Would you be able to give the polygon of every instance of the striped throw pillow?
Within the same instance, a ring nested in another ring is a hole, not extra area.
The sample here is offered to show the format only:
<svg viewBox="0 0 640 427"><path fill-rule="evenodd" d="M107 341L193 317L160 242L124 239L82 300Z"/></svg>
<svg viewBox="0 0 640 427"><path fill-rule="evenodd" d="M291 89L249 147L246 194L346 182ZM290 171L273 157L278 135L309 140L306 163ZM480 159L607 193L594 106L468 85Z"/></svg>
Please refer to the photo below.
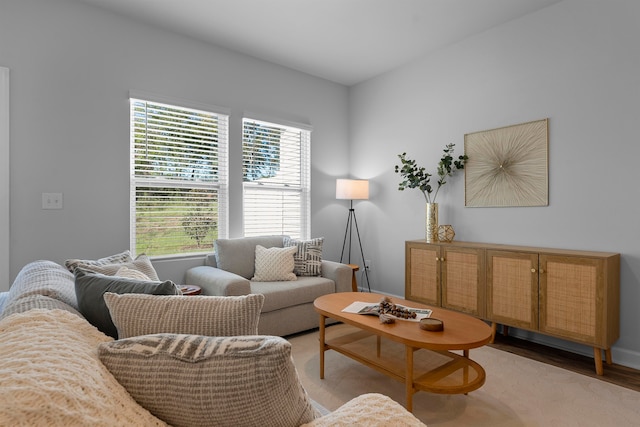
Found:
<svg viewBox="0 0 640 427"><path fill-rule="evenodd" d="M173 426L181 427L208 425L296 427L309 422L319 416L300 382L291 357L291 343L280 337L270 336L217 337L177 334L156 334L129 338L98 345L98 353L101 361L138 403L154 415Z"/></svg>
<svg viewBox="0 0 640 427"><path fill-rule="evenodd" d="M292 239L288 237L285 237L283 243L284 247L296 247L297 251L294 255L294 261L295 265L294 272L297 276L320 276L321 273L323 242L324 238L316 238L304 241Z"/></svg>
<svg viewBox="0 0 640 427"><path fill-rule="evenodd" d="M134 336L161 333L188 334L216 336L253 335L258 334L258 322L264 299L263 294L252 294L241 296L199 296L195 297L146 295L142 294L127 294L105 293L104 300L117 330L119 338L126 338Z"/></svg>

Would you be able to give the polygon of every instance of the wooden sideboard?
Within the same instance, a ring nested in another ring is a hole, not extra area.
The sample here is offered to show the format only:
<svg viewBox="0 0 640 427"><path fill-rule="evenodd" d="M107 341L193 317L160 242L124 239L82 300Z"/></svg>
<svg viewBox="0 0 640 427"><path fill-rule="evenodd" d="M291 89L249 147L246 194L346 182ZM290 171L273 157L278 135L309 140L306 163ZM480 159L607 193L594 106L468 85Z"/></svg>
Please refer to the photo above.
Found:
<svg viewBox="0 0 640 427"><path fill-rule="evenodd" d="M602 376L602 350L608 364L612 363L611 347L619 336L619 291L620 255L616 253L555 249L469 242L427 243L422 239L405 242L405 298L470 314L491 322L495 332L497 324L515 327L591 346L594 350L596 372Z"/></svg>

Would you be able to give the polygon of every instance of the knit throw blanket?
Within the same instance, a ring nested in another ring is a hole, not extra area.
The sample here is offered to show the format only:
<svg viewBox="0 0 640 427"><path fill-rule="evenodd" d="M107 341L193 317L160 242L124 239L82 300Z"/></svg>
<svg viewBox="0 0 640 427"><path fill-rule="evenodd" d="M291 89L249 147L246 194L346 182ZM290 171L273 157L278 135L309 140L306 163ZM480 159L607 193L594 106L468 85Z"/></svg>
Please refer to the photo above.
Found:
<svg viewBox="0 0 640 427"><path fill-rule="evenodd" d="M81 318L67 311L57 310L34 309L24 313L11 315L0 322L0 426L125 426L167 426L136 403L99 360L96 349L99 343L112 340Z"/></svg>

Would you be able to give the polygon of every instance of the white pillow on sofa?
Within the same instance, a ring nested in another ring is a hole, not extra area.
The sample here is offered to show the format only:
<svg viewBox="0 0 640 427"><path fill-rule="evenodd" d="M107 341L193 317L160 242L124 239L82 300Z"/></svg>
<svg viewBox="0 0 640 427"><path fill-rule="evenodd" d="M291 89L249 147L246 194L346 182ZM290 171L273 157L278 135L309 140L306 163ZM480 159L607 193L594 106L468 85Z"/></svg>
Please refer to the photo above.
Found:
<svg viewBox="0 0 640 427"><path fill-rule="evenodd" d="M266 248L258 244L255 249L255 273L251 280L264 282L277 281L293 281L298 280L294 272L295 265L294 255L297 251L297 247L280 248L276 247Z"/></svg>

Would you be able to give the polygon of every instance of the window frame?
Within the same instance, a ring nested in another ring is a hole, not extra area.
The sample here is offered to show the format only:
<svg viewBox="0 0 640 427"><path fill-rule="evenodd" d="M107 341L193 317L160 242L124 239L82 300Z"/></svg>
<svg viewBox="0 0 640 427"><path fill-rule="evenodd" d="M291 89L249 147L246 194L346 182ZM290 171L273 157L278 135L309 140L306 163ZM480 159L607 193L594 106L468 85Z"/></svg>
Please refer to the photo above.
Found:
<svg viewBox="0 0 640 427"><path fill-rule="evenodd" d="M137 255L136 240L136 189L140 187L171 188L192 188L217 191L218 212L217 221L218 238L227 238L229 227L228 223L229 213L229 134L230 110L220 107L139 91L129 91L129 98L130 114L129 118L130 146L129 153L130 167L130 247L132 254ZM216 175L218 179L214 181L196 181L172 179L136 177L135 148L135 137L133 117L133 101L156 104L187 111L198 112L217 116L217 122L223 126L218 127L217 142L217 155L219 168ZM199 251L149 255L152 259L175 258L186 258L210 253L213 249L213 240L211 246Z"/></svg>
<svg viewBox="0 0 640 427"><path fill-rule="evenodd" d="M245 113L241 121L242 141L242 162L243 166L242 183L242 232L245 237L276 233L275 230L253 231L247 229L247 190L252 189L263 188L268 191L296 193L300 198L299 207L300 211L299 220L299 234L283 231L277 234L287 234L294 238L308 240L311 234L311 134L313 129L310 125L267 117L253 113ZM245 126L248 122L281 129L285 132L300 132L299 166L300 170L299 187L292 186L281 183L257 182L246 181L244 172L245 158Z"/></svg>

